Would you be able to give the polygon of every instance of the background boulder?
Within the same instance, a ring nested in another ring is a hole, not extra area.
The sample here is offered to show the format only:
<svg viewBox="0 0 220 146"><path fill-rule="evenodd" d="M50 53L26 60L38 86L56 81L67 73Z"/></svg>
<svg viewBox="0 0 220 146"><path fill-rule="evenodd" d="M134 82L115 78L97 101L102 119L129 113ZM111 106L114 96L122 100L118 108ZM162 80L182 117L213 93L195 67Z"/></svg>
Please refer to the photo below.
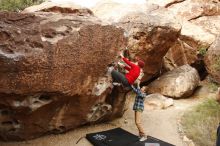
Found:
<svg viewBox="0 0 220 146"><path fill-rule="evenodd" d="M94 15L101 19L101 20L112 24L113 23L121 22L120 21L120 19L131 13L141 12L148 13L156 9L158 9L158 5L152 4L146 4L148 3L141 4L135 3L137 4L131 3L121 3L119 0L118 2L113 0L102 0L98 2L94 5L94 6L90 8L94 13Z"/></svg>
<svg viewBox="0 0 220 146"><path fill-rule="evenodd" d="M206 1L202 0L183 0L183 1L178 3L174 3L168 7L167 8L171 11L177 16L181 17L181 19L187 20L192 21L190 20L196 19L200 17L207 16L212 16L219 15L220 13L219 6L220 8L220 3L218 2L211 1L207 0Z"/></svg>
<svg viewBox="0 0 220 146"><path fill-rule="evenodd" d="M168 71L180 66L187 64L191 65L197 69L198 70L201 77L202 79L206 74L206 72L204 67L203 58L209 46L213 43L215 39L215 35L210 33L201 27L197 25L191 23L187 21L182 21L182 27L179 38L177 40L173 46L171 47L167 53L164 58L164 68Z"/></svg>
<svg viewBox="0 0 220 146"><path fill-rule="evenodd" d="M179 23L178 23L173 15L168 12L164 10L155 10L148 14L142 12L130 13L125 16L121 19L117 25L125 29L127 34L129 38L128 45L130 58L133 59L137 57L142 59L146 63L143 69L145 75L142 81L146 81L148 80L160 72L162 68L163 58L171 46L173 46L179 35L181 27Z"/></svg>
<svg viewBox="0 0 220 146"><path fill-rule="evenodd" d="M207 70L210 75L214 80L216 82L220 83L220 37L218 37L208 50L205 56L205 66Z"/></svg>
<svg viewBox="0 0 220 146"><path fill-rule="evenodd" d="M93 15L93 13L90 9L77 5L73 3L64 3L60 4L53 2L49 1L45 1L47 2L44 2L39 5L35 5L27 8L23 10L23 13L40 12L39 11L49 12L62 13L68 13L80 15Z"/></svg>
<svg viewBox="0 0 220 146"><path fill-rule="evenodd" d="M182 66L172 70L172 71L167 72L161 76L156 80L152 82L152 83L148 85L148 93L159 93L165 96L178 99L179 98L184 98L188 97L193 94L194 89L198 86L200 79L197 70L188 65L183 65L185 66Z"/></svg>
<svg viewBox="0 0 220 146"><path fill-rule="evenodd" d="M197 69L202 80L207 74L204 64L203 58L206 52L209 47L214 41L216 37L219 33L218 29L220 28L218 24L219 20L218 18L220 13L219 12L219 2L210 1L196 0L184 0L182 1L174 2L164 7L170 12L174 14L182 26L181 32L179 37L174 46L171 47L168 52L164 58L164 68L167 70L171 70L177 67L185 64L189 64Z"/></svg>
<svg viewBox="0 0 220 146"><path fill-rule="evenodd" d="M180 3L186 0L145 0L149 3L150 3L158 5L161 7L166 7L164 8L170 7L168 6L178 3Z"/></svg>

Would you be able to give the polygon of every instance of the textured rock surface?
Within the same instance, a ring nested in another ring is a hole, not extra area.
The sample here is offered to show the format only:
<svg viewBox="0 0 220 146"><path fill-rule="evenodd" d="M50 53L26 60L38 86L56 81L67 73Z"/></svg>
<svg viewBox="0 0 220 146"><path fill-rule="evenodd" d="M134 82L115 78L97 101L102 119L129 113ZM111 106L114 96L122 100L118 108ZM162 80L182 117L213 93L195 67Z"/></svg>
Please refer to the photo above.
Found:
<svg viewBox="0 0 220 146"><path fill-rule="evenodd" d="M110 79L107 74L106 66L116 59L116 55L120 53L118 48L123 48L127 45L123 30L109 25L103 25L94 17L80 16L65 14L46 13L24 14L1 12L0 15L0 107L0 138L4 140L20 140L33 138L48 133L60 133L87 123L111 119L122 115L125 98L123 93L117 88L111 89L111 84Z"/></svg>
<svg viewBox="0 0 220 146"><path fill-rule="evenodd" d="M23 11L24 13L37 12L41 11L48 12L64 13L68 13L80 15L93 15L93 13L90 9L81 7L81 6L71 3L66 3L68 2L60 4L48 1L47 1L45 2L44 2L39 5L35 5L27 8Z"/></svg>
<svg viewBox="0 0 220 146"><path fill-rule="evenodd" d="M205 16L195 19L191 21L192 23L202 27L203 28L210 33L216 35L217 37L220 33L220 15L216 16Z"/></svg>
<svg viewBox="0 0 220 146"><path fill-rule="evenodd" d="M208 50L205 56L205 62L206 68L208 72L211 76L216 82L220 83L220 37L218 37Z"/></svg>
<svg viewBox="0 0 220 146"><path fill-rule="evenodd" d="M165 109L173 105L174 103L173 99L169 98L166 97L160 94L156 93L155 94L151 94L146 97L145 101L145 105L146 109Z"/></svg>
<svg viewBox="0 0 220 146"><path fill-rule="evenodd" d="M217 15L219 14L218 8L218 4L216 5L212 2L186 0L163 0L165 1L157 0L153 1L149 0L146 4L136 5L122 4L110 1L101 2L92 8L94 14L103 20L117 25L125 29L129 38L129 42L128 46L131 59L135 58L137 56L144 59L146 65L144 69L145 73L143 81L149 79L160 71L163 66L168 71L182 65L189 64L196 68L199 72L201 79L205 77L207 73L205 71L202 53L213 43L218 32L218 24L213 23L218 21L218 19L214 19L217 21L208 21L206 26L198 21L196 24L196 20L204 16ZM176 33L172 33L173 29L177 33L178 27L181 28L180 36ZM173 13L178 18L174 19ZM189 21L188 20L195 22L195 24ZM209 26L209 28L207 24L213 24ZM163 61L160 60L164 57ZM177 26L178 22L180 26ZM199 22L202 25L198 25Z"/></svg>
<svg viewBox="0 0 220 146"><path fill-rule="evenodd" d="M174 3L167 8L167 10L173 13L178 19L182 26L181 33L179 38L175 45L169 50L164 60L164 67L168 70L172 70L172 69L185 64L189 64L193 66L198 70L202 79L206 72L204 66L203 58L204 54L203 54L206 49L213 43L216 37L219 33L218 29L220 28L218 24L219 20L218 18L219 12L219 2L208 1L198 0L185 0L177 3Z"/></svg>
<svg viewBox="0 0 220 146"><path fill-rule="evenodd" d="M125 29L129 38L128 46L131 59L132 58L138 57L145 61L144 73L145 75L143 81L149 79L160 71L162 66L162 59L165 55L170 47L174 44L179 35L181 27L174 17L166 11L162 10L154 11L148 14L142 13L135 13L129 14L120 20L120 24L119 22L118 25Z"/></svg>
<svg viewBox="0 0 220 146"><path fill-rule="evenodd" d="M185 21L182 24L181 34L178 40L175 44L168 52L166 56L168 58L175 64L178 66L180 66L184 64L191 64L195 62L198 59L199 49L205 47L203 48L207 48L211 45L215 38L215 36L209 33L200 27L193 24L189 22Z"/></svg>
<svg viewBox="0 0 220 146"><path fill-rule="evenodd" d="M163 56L167 53L168 49L173 45L178 37L181 28L180 24L176 21L175 17L167 11L163 9L164 10L157 10L157 5L137 5L121 4L109 2L107 3L102 3L97 5L93 8L94 14L103 20L109 23L113 23L118 26L124 28L129 39L128 45L130 58L133 59L136 57L138 57L144 60L146 64L144 70L145 75L143 81L149 79L160 71L162 64L162 60Z"/></svg>
<svg viewBox="0 0 220 146"><path fill-rule="evenodd" d="M184 20L181 24L182 24L182 27L180 35L178 39L175 44L169 50L164 58L165 66L166 70L171 70L176 67L188 64L192 65L196 67L199 72L202 65L203 65L201 61L204 54L201 54L202 50L206 50L214 41L216 36L212 34L207 31L201 27ZM201 70L202 73L205 70Z"/></svg>
<svg viewBox="0 0 220 146"><path fill-rule="evenodd" d="M220 4L218 1L217 3L212 1L207 1L205 2L201 0L186 0L179 3L175 4L168 7L168 10L172 11L176 16L180 16L182 19L189 20L197 19L197 18L205 16L210 16L219 15L220 13Z"/></svg>
<svg viewBox="0 0 220 146"><path fill-rule="evenodd" d="M164 74L161 76L156 80L149 85L148 92L151 93L159 93L165 96L171 97L174 98L185 98L191 95L196 87L198 86L200 79L197 70L188 65L184 65Z"/></svg>
<svg viewBox="0 0 220 146"><path fill-rule="evenodd" d="M158 5L162 7L168 7L177 3L179 3L184 1L186 0L145 0L149 3L150 3Z"/></svg>
<svg viewBox="0 0 220 146"><path fill-rule="evenodd" d="M143 12L148 13L153 10L158 9L158 5L152 4L131 4L127 3L127 4L114 1L110 0L103 0L105 1L100 1L93 7L91 9L97 17L98 17L104 21L108 22L109 23L116 23L120 21L120 19L124 17L130 13L134 13L138 11L139 13L140 11Z"/></svg>

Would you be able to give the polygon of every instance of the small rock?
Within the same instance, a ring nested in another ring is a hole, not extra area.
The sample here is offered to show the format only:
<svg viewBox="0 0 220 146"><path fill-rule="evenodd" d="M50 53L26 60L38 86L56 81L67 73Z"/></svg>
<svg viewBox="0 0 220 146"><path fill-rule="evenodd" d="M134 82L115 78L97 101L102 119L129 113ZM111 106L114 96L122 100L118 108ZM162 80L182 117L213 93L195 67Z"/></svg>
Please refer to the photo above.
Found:
<svg viewBox="0 0 220 146"><path fill-rule="evenodd" d="M184 142L186 142L188 146L195 146L195 145L192 140L191 140L186 136L184 136L183 139Z"/></svg>
<svg viewBox="0 0 220 146"><path fill-rule="evenodd" d="M156 93L157 94L151 94L146 97L145 104L147 109L165 109L173 105L174 104L173 99L169 98L166 97L160 94Z"/></svg>

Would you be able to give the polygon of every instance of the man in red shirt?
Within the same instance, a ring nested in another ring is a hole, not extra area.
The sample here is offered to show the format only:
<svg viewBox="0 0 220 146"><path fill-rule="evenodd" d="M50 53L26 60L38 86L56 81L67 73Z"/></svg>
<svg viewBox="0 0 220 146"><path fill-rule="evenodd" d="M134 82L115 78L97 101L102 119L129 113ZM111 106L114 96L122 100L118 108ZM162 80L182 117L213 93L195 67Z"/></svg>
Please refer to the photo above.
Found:
<svg viewBox="0 0 220 146"><path fill-rule="evenodd" d="M135 80L139 77L141 71L141 68L145 67L144 66L144 62L140 60L139 61L135 63L131 62L126 58L122 55L120 55L122 59L126 64L127 66L123 67L129 72L125 74L125 75L115 70L112 70L111 74L113 79L113 82L120 83L125 87L130 87L133 83L134 85Z"/></svg>

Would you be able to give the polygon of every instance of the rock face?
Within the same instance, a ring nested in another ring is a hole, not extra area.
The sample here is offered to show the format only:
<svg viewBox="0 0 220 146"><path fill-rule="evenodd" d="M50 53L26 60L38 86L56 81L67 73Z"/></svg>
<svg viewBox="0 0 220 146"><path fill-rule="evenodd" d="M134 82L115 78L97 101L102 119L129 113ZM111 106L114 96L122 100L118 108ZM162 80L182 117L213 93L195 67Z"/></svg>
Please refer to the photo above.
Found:
<svg viewBox="0 0 220 146"><path fill-rule="evenodd" d="M165 10L154 10L158 7L154 5L137 5L121 4L109 2L107 3L100 3L93 8L94 14L103 20L120 27L125 29L127 35L129 39L128 45L130 58L132 60L137 57L141 58L146 64L144 70L145 75L143 81L147 80L151 78L160 71L162 65L162 61L163 56L167 53L168 49L173 45L178 37L181 27L179 23L178 23L173 15Z"/></svg>
<svg viewBox="0 0 220 146"><path fill-rule="evenodd" d="M205 65L208 72L211 76L216 82L220 83L220 38L219 36L216 40L211 46L208 50L205 56Z"/></svg>
<svg viewBox="0 0 220 146"><path fill-rule="evenodd" d="M159 93L165 96L171 97L174 98L185 98L191 95L196 87L198 86L200 79L197 70L188 65L184 65L164 74L156 80L150 84L148 89L148 93Z"/></svg>
<svg viewBox="0 0 220 146"><path fill-rule="evenodd" d="M89 123L98 122L111 119L122 115L125 98L124 93L119 92L120 90L116 88L111 88L111 80L107 74L107 65L116 60L116 56L120 53L118 48L123 48L127 45L123 30L109 25L104 25L94 17L80 16L65 14L45 13L25 14L2 12L0 14L0 109L0 138L4 140L20 140L29 139L40 136L46 133L60 133L73 128Z"/></svg>
<svg viewBox="0 0 220 146"><path fill-rule="evenodd" d="M164 58L164 68L167 70L172 70L172 69L185 64L189 64L196 68L199 72L202 79L206 73L203 60L204 53L208 48L214 41L216 37L219 33L218 29L220 28L219 23L219 8L220 6L218 1L214 1L192 0L172 1L163 1L164 5L159 5L161 6L167 9L167 10L175 15L182 26L181 32L178 40L175 45L170 48L168 52ZM161 0L157 0L153 1L148 1L155 4L161 4Z"/></svg>
<svg viewBox="0 0 220 146"><path fill-rule="evenodd" d="M112 24L112 23L125 29L129 38L128 46L131 59L138 57L142 58L145 61L146 65L144 69L145 73L145 76L142 81L146 81L160 71L162 67L168 71L182 65L189 64L196 68L199 72L201 79L205 77L207 73L204 67L203 56L207 49L214 41L218 32L219 25L218 27L219 3L215 3L206 1L192 0L152 0L148 0L146 4L138 5L120 4L120 3L109 1L100 2L94 7L92 9L95 15L101 19ZM207 21L205 25L201 19L207 20L212 17L211 21ZM173 13L176 17L176 20L173 15ZM203 17L209 17L206 19Z"/></svg>
<svg viewBox="0 0 220 146"><path fill-rule="evenodd" d="M200 17L191 21L192 23L202 27L204 29L210 33L217 36L219 35L220 25L220 15L216 16L206 16Z"/></svg>
<svg viewBox="0 0 220 146"><path fill-rule="evenodd" d="M105 21L109 23L115 23L120 22L120 19L131 13L139 12L143 12L147 13L154 10L158 8L158 5L150 4L149 5L145 4L127 4L118 2L111 0L104 0L100 1L93 7L91 9L94 13L94 15L101 19L103 21Z"/></svg>
<svg viewBox="0 0 220 146"><path fill-rule="evenodd" d="M181 27L172 15L165 11L161 10L162 11L154 11L148 14L142 13L143 12L129 14L122 18L117 25L120 26L126 30L129 37L128 45L129 51L130 56L132 59L136 57L141 58L145 63L144 71L145 77L144 75L143 81L147 80L156 74L161 70L163 60L162 59L165 55L170 47L174 44L179 35Z"/></svg>
<svg viewBox="0 0 220 146"><path fill-rule="evenodd" d="M201 27L186 21L182 24L182 28L180 36L176 42L169 50L165 56L164 59L164 63L163 68L164 66L165 70L169 71L175 68L186 64L190 64L192 66L196 68L199 73L201 79L203 79L206 77L207 73L205 68L203 59L206 52L208 48L213 42L215 38L215 35L211 34Z"/></svg>
<svg viewBox="0 0 220 146"><path fill-rule="evenodd" d="M145 105L146 109L165 109L173 105L174 104L173 100L174 99L168 98L160 94L156 93L155 94L151 94L146 97L145 101Z"/></svg>
<svg viewBox="0 0 220 146"><path fill-rule="evenodd" d="M192 21L190 20L196 19L200 17L206 16L210 16L219 15L220 13L220 8L219 10L220 4L218 1L217 3L212 1L193 0L185 0L180 3L174 4L168 7L168 9L174 13L175 15L180 16L183 18L181 19Z"/></svg>
<svg viewBox="0 0 220 146"><path fill-rule="evenodd" d="M215 36L211 34L205 30L200 27L193 24L189 22L185 21L182 22L182 27L180 35L177 42L171 47L164 58L165 62L165 67L167 70L171 70L176 67L181 66L185 64L190 64L190 65L194 64L199 63L201 55L204 55L201 53L203 48L205 51L213 42L215 40Z"/></svg>
<svg viewBox="0 0 220 146"><path fill-rule="evenodd" d="M184 1L186 0L147 0L148 3L150 3L158 5L162 7L165 7L166 8L174 4L179 3Z"/></svg>

